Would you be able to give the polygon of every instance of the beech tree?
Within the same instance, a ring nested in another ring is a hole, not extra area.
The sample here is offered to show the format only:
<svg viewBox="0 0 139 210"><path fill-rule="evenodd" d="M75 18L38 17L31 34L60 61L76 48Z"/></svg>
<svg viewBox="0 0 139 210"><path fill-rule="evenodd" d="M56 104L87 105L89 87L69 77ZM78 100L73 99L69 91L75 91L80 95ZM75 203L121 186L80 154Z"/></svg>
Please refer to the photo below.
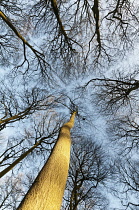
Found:
<svg viewBox="0 0 139 210"><path fill-rule="evenodd" d="M73 113L69 121L70 122L65 123L61 128L58 139L53 149L51 154L46 163L39 174L25 197L21 203L18 208L19 210L22 209L41 209L60 209L61 205L67 178L70 159L70 147L71 143L70 134L70 130L73 126L74 124L74 120L76 113L77 112L73 112ZM43 200L42 198L43 195Z"/></svg>
<svg viewBox="0 0 139 210"><path fill-rule="evenodd" d="M17 173L19 168L26 166L26 160L34 156L34 160L37 160L37 153L46 160L51 148L55 141L56 136L67 115L64 108L70 110L69 105L71 102L77 104L79 112L77 118L78 125L75 133L81 135L85 132L87 136L90 131L90 124L93 123L97 106L92 107L92 94L90 84L94 84L92 93L98 96L95 100L101 109L105 108L105 114L111 113L115 121L120 123L110 130L114 132L114 137L118 134L122 143L127 143L124 149L129 146L134 149L138 147L138 121L136 116L137 108L134 103L139 100L133 96L138 92L138 78L133 76L138 76L138 71L133 75L123 76L122 75L109 77L105 75L110 66L114 68L113 65L124 58L135 47L138 40L138 1L120 0L103 1L93 0L70 1L49 0L38 0L26 2L19 0L8 1L6 0L1 0L0 23L2 29L0 36L0 48L1 52L0 59L1 82L0 85L0 128L2 135L1 145L3 144L2 150L0 157L3 179L8 175L12 173ZM119 118L115 120L122 108L132 112L132 116L124 116L121 120L128 119L123 123ZM90 88L87 94L82 93L78 86L82 86L83 79L86 84L85 86ZM38 158L41 165L43 161Z"/></svg>

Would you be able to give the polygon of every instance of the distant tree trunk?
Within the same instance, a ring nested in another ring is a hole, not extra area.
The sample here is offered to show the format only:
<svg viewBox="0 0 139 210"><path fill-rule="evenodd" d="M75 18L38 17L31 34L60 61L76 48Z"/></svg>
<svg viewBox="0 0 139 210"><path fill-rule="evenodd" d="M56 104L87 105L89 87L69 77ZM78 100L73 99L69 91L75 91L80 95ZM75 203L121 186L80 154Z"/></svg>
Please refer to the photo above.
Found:
<svg viewBox="0 0 139 210"><path fill-rule="evenodd" d="M18 208L18 210L59 210L61 206L63 196L67 179L69 166L70 156L70 144L71 146L70 130L73 126L76 113L77 112L74 112L71 117L69 121L62 126L59 133L58 139L46 163L42 169L34 182L25 197L21 203Z"/></svg>
<svg viewBox="0 0 139 210"><path fill-rule="evenodd" d="M20 161L27 157L27 155L31 153L36 147L42 143L43 139L43 137L41 140L37 142L29 149L25 152L17 159L10 165L2 171L0 173L0 179L2 177L12 169L13 169L13 167L17 165Z"/></svg>

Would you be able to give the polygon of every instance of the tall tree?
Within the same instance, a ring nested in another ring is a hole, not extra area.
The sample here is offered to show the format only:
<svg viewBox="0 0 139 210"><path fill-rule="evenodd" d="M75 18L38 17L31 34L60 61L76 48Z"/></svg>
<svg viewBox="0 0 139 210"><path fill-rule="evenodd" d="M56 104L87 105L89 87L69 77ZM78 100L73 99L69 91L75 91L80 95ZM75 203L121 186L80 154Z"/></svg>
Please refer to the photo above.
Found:
<svg viewBox="0 0 139 210"><path fill-rule="evenodd" d="M48 131L50 127L49 119L56 113L61 118L63 111L57 102L61 102L65 106L68 104L58 99L62 92L73 100L78 101L79 109L84 116L78 122L82 129L76 130L80 136L84 132L87 136L90 131L90 124L95 121L94 114L96 109L90 102L92 96L91 87L89 86L88 96L82 95L77 87L85 78L85 82L89 79L95 76L94 70L97 70L97 83L95 86L99 87L96 92L93 87L94 95L98 94L102 106L107 112L115 114L113 122L122 109L132 108L132 119L129 115L128 128L126 123L117 127L119 134L122 129L121 137L122 143L129 142L137 148L138 136L138 120L137 118L138 108L133 105L139 100L133 100L138 90L138 79L132 81L132 75L130 79L109 78L109 64L113 68L114 61L119 62L126 54L127 50L132 51L138 39L138 27L139 23L138 0L131 1L127 0L114 0L108 1L100 0L75 0L71 1L63 0L40 0L32 0L28 1L14 0L13 1L1 0L0 3L1 8L0 15L0 24L2 28L0 38L0 48L1 52L0 59L1 64L0 68L2 80L0 82L0 128L3 136L1 143L3 144L1 157L2 169L8 166L18 159L36 143L40 141L38 147L32 151L28 157L22 161L24 167L25 177L27 173L26 160L31 162L30 158L37 160L44 155L43 151L51 150L52 139L47 139L48 136L53 138L55 134ZM99 72L102 76L103 67L100 72L96 67L108 66L103 70L107 72L107 76L99 78ZM26 138L23 137L23 124L26 128ZM15 133L14 138L11 134L9 138L6 137L11 131ZM32 94L28 94L34 86L36 91ZM29 126L33 126L36 132L32 132ZM17 173L16 166L11 173ZM38 122L42 116L43 119L42 124ZM8 78L12 78L11 87ZM42 129L36 129L39 123ZM17 134L17 130L20 129L19 137ZM56 116L53 122L58 121ZM35 124L31 123L35 119ZM132 137L131 139L129 133Z"/></svg>
<svg viewBox="0 0 139 210"><path fill-rule="evenodd" d="M29 210L48 209L60 209L61 205L67 178L70 158L70 147L71 143L70 134L70 130L73 126L74 124L74 120L76 113L74 111L69 121L62 126L60 130L58 139L53 149L51 154L46 163L37 177L27 194L21 203L18 208L20 210L24 210L31 209Z"/></svg>

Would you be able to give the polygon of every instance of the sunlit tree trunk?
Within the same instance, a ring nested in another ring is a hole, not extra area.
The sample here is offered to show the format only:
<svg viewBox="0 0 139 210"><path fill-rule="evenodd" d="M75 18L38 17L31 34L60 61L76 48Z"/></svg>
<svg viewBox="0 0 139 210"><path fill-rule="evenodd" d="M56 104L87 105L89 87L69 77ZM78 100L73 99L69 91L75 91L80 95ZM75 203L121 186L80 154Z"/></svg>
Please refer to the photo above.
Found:
<svg viewBox="0 0 139 210"><path fill-rule="evenodd" d="M63 194L64 194L65 187L68 174L69 165L70 157L70 147L71 143L70 134L70 130L73 126L76 113L77 112L74 112L71 117L69 121L62 126L59 133L58 139L54 147L52 152L49 157L46 163L35 180L30 189L21 203L18 208L18 210L59 210L61 206Z"/></svg>

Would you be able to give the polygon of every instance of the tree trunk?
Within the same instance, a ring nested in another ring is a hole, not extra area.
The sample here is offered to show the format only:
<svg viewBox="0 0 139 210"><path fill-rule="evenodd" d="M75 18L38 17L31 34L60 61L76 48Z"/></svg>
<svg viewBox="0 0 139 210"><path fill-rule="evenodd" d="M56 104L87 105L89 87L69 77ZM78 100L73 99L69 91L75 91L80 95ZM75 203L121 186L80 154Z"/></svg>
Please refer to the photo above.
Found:
<svg viewBox="0 0 139 210"><path fill-rule="evenodd" d="M18 208L18 210L59 210L61 206L63 196L67 179L69 166L70 156L70 147L71 143L70 134L70 130L73 126L74 124L74 120L76 113L77 112L74 112L71 117L69 121L62 126L59 133L58 139L46 163L42 169L34 182L25 197L21 203Z"/></svg>
<svg viewBox="0 0 139 210"><path fill-rule="evenodd" d="M17 159L10 165L2 171L0 173L0 179L2 177L12 169L13 169L13 167L17 165L20 161L27 157L27 155L31 153L38 145L40 145L43 139L43 137L41 140L37 142L29 149L25 152Z"/></svg>

